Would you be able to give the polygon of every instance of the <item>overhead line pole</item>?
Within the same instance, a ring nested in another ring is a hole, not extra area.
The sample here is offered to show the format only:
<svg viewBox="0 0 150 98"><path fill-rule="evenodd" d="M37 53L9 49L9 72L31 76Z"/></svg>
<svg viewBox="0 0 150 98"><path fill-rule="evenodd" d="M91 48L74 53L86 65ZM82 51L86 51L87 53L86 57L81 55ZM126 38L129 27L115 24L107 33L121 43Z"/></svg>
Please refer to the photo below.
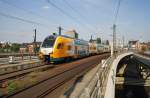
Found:
<svg viewBox="0 0 150 98"><path fill-rule="evenodd" d="M123 43L122 41L123 45L123 49L124 48L125 42L125 37L123 35Z"/></svg>
<svg viewBox="0 0 150 98"><path fill-rule="evenodd" d="M34 29L34 35L35 33L34 38L34 52L36 56L37 43L36 42L36 29Z"/></svg>
<svg viewBox="0 0 150 98"><path fill-rule="evenodd" d="M113 26L113 38L112 51L112 55L115 55L116 47L116 23L118 16L119 11L121 2L121 0L119 0L116 10L114 21Z"/></svg>
<svg viewBox="0 0 150 98"><path fill-rule="evenodd" d="M58 28L59 35L63 34L62 33L63 28L60 26Z"/></svg>
<svg viewBox="0 0 150 98"><path fill-rule="evenodd" d="M113 24L113 54L115 54L116 48L116 26L117 25Z"/></svg>

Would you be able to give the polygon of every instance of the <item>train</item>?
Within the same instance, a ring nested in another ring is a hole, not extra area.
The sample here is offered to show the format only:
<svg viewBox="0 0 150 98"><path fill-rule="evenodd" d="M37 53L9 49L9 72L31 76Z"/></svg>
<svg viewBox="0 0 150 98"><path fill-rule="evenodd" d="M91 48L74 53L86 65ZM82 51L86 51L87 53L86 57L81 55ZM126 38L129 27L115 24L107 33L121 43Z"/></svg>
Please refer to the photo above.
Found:
<svg viewBox="0 0 150 98"><path fill-rule="evenodd" d="M81 58L86 57L92 55L99 54L105 52L109 52L110 50L109 46L105 47L107 46L103 45L87 41L80 39L78 39L70 37L63 35L50 35L46 37L42 43L40 47L39 54L39 59L43 60L43 62L49 63L53 63L63 61L69 61L73 59Z"/></svg>

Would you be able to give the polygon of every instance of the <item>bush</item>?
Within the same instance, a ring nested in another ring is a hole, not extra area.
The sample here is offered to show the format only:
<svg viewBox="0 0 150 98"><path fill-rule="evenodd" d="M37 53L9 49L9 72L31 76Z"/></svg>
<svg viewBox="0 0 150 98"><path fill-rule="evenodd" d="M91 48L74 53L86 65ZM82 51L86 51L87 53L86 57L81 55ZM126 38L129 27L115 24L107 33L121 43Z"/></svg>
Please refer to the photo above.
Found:
<svg viewBox="0 0 150 98"><path fill-rule="evenodd" d="M18 52L20 48L21 45L16 43L13 43L11 47L11 51L14 52Z"/></svg>

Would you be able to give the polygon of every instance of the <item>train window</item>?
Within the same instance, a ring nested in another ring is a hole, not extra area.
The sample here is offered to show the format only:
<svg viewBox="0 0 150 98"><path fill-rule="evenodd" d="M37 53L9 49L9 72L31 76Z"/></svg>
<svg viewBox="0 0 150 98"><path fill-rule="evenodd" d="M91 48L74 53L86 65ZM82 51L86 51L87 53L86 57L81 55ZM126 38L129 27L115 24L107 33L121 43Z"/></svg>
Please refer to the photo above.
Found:
<svg viewBox="0 0 150 98"><path fill-rule="evenodd" d="M60 49L61 48L61 44L60 42L57 46L57 49Z"/></svg>
<svg viewBox="0 0 150 98"><path fill-rule="evenodd" d="M63 49L64 45L65 44L61 43L61 49Z"/></svg>
<svg viewBox="0 0 150 98"><path fill-rule="evenodd" d="M57 46L57 49L63 49L64 44L63 43L59 43Z"/></svg>
<svg viewBox="0 0 150 98"><path fill-rule="evenodd" d="M43 41L42 46L42 47L49 48L49 47L53 47L54 43L56 39L54 36L50 36L48 37Z"/></svg>

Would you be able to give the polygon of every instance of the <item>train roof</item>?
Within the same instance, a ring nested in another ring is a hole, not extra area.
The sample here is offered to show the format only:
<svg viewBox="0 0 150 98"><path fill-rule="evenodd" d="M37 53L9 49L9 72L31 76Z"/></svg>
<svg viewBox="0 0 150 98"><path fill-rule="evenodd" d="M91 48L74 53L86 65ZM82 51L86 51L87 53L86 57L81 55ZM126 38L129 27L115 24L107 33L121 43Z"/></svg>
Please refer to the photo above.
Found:
<svg viewBox="0 0 150 98"><path fill-rule="evenodd" d="M74 39L78 41L80 41L89 42L87 41L82 39L78 39L65 35L50 35L45 38L47 38L51 36L55 36L53 37L56 38L59 36L69 38Z"/></svg>

